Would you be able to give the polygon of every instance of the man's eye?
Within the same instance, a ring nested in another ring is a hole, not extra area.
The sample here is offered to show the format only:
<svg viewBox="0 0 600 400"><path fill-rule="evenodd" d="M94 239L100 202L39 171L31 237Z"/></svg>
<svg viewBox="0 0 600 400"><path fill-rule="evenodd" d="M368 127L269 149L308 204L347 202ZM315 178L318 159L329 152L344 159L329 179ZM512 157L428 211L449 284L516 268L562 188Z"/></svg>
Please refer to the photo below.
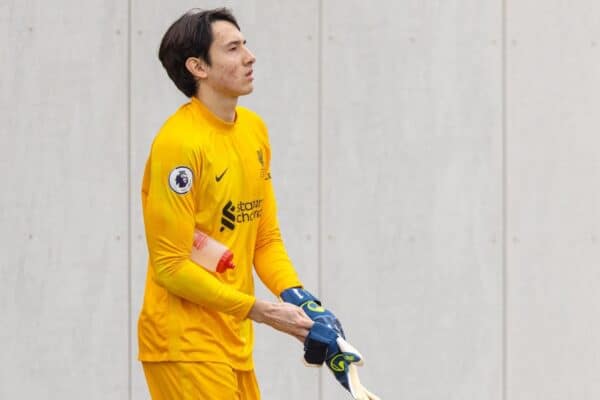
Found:
<svg viewBox="0 0 600 400"><path fill-rule="evenodd" d="M237 47L232 47L228 49L230 50L228 51L233 51L237 50Z"/></svg>

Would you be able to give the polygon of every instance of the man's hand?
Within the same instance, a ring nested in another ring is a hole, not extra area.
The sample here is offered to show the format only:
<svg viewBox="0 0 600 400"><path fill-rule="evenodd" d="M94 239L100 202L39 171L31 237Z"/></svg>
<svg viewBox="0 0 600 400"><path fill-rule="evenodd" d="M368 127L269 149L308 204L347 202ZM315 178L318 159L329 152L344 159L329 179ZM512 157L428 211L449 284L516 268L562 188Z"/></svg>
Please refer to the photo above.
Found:
<svg viewBox="0 0 600 400"><path fill-rule="evenodd" d="M291 335L295 337L303 343L308 335L310 329L314 323L305 313L301 308L294 305L286 303L273 303L257 299L254 305L247 316L254 321L260 323L265 323L277 330Z"/></svg>
<svg viewBox="0 0 600 400"><path fill-rule="evenodd" d="M302 308L305 312L315 323L309 331L304 344L304 360L308 365L319 366L325 363L338 382L358 400L379 400L379 398L364 388L360 382L356 365L363 365L363 357L356 349L345 340L345 335L341 324L334 314L322 307L320 301L309 292L301 288L290 288L281 293L281 297L283 301L296 305Z"/></svg>
<svg viewBox="0 0 600 400"><path fill-rule="evenodd" d="M308 317L314 321L327 326L335 331L341 337L345 338L345 336L341 323L333 313L321 306L321 302L307 290L300 288L291 288L283 291L280 296L284 302L293 304L302 308Z"/></svg>
<svg viewBox="0 0 600 400"><path fill-rule="evenodd" d="M307 364L311 365L320 366L326 359L339 351L336 342L337 337L346 338L341 324L334 314L321 306L321 302L313 295L303 288L290 288L283 291L280 296L284 302L293 304L301 308L315 323L304 343L304 358Z"/></svg>

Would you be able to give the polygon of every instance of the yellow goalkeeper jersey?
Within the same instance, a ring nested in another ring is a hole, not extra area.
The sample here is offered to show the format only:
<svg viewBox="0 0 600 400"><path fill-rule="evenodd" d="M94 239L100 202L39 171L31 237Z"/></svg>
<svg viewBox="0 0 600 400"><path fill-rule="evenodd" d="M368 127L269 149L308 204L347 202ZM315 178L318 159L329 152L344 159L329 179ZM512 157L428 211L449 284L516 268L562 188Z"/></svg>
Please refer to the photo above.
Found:
<svg viewBox="0 0 600 400"><path fill-rule="evenodd" d="M260 278L276 296L289 287L301 285L283 245L276 216L276 205L270 173L271 154L266 127L256 113L237 106L235 123L228 123L215 116L195 97L167 120L155 138L145 168L142 189L142 203L149 257L144 299L138 323L139 360L144 361L203 361L224 362L239 370L252 370L253 327L246 317L254 303L253 265ZM234 255L235 268L221 273L210 272L189 259L195 228L206 233L230 248Z"/></svg>

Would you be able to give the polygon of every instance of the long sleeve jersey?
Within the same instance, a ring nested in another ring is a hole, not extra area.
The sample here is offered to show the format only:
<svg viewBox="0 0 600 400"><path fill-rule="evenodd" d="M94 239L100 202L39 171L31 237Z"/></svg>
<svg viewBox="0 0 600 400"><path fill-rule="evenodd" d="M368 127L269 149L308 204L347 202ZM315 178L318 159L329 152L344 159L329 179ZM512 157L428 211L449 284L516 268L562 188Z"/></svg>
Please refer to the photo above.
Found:
<svg viewBox="0 0 600 400"><path fill-rule="evenodd" d="M283 244L276 216L276 205L270 173L271 152L266 127L258 115L242 107L237 107L235 123L225 122L213 114L195 97L167 120L155 138L145 169L142 187L142 204L149 258L143 306L138 323L139 359L143 361L201 361L224 362L239 370L252 369L253 327L247 316L255 301L252 268L276 297L287 288L301 285ZM190 256L195 229L202 231L227 246L233 252L235 267L222 273L211 272L191 261Z"/></svg>

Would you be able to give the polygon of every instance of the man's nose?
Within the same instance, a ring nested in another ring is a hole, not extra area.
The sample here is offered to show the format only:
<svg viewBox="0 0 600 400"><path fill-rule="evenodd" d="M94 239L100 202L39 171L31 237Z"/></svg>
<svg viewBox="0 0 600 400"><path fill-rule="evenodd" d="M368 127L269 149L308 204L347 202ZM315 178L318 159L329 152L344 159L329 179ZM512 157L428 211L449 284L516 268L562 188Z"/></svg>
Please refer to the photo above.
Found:
<svg viewBox="0 0 600 400"><path fill-rule="evenodd" d="M246 49L246 54L245 63L248 64L253 64L256 62L256 58L252 52L247 48Z"/></svg>

